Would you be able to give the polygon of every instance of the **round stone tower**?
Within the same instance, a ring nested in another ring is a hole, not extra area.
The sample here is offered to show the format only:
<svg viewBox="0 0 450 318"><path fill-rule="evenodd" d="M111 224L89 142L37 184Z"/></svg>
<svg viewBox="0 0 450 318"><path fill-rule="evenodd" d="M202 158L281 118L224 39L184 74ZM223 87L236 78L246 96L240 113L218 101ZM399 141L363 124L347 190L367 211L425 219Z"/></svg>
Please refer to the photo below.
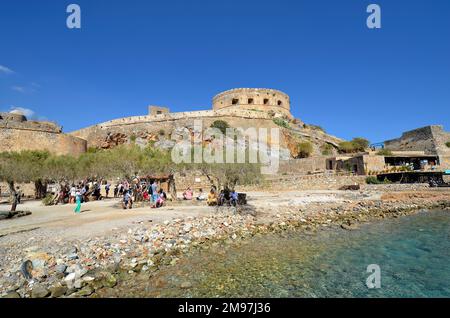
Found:
<svg viewBox="0 0 450 318"><path fill-rule="evenodd" d="M220 93L213 98L213 110L217 110L228 109L236 107L241 109L262 111L266 112L271 110L277 113L281 113L290 117L292 117L290 110L290 99L288 95L280 91L272 89L254 88L237 88Z"/></svg>

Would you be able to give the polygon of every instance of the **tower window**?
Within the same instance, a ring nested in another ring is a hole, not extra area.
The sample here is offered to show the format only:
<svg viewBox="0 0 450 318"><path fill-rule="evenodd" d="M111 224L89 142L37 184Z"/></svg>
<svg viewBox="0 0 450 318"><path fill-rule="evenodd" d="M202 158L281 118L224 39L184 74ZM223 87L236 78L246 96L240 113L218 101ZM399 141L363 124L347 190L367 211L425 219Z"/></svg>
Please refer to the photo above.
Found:
<svg viewBox="0 0 450 318"><path fill-rule="evenodd" d="M239 100L237 99L232 99L232 105L234 105L238 104Z"/></svg>
<svg viewBox="0 0 450 318"><path fill-rule="evenodd" d="M267 105L269 103L269 99L264 99L263 102L264 105Z"/></svg>
<svg viewBox="0 0 450 318"><path fill-rule="evenodd" d="M277 106L282 106L283 104L281 100L278 100L277 104L279 105Z"/></svg>
<svg viewBox="0 0 450 318"><path fill-rule="evenodd" d="M253 98L249 98L248 100L248 104L253 104L254 103L254 99Z"/></svg>

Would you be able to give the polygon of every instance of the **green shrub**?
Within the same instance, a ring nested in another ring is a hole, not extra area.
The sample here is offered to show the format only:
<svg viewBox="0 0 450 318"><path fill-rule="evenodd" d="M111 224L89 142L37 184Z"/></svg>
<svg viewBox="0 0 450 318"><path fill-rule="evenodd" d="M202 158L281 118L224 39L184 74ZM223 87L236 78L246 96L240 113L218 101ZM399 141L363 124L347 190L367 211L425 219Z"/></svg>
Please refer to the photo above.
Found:
<svg viewBox="0 0 450 318"><path fill-rule="evenodd" d="M377 155L386 156L392 156L392 154L393 154L391 150L387 149L382 149L378 151L377 154Z"/></svg>
<svg viewBox="0 0 450 318"><path fill-rule="evenodd" d="M42 198L42 203L44 206L48 206L52 204L53 199L53 195L51 194L47 194L43 200Z"/></svg>
<svg viewBox="0 0 450 318"><path fill-rule="evenodd" d="M226 121L221 120L217 120L213 122L210 127L213 128L219 129L225 136L226 133L226 129L231 127L229 125Z"/></svg>
<svg viewBox="0 0 450 318"><path fill-rule="evenodd" d="M375 176L368 176L366 179L366 183L369 184L390 184L393 183L386 178L382 181L381 181Z"/></svg>
<svg viewBox="0 0 450 318"><path fill-rule="evenodd" d="M297 145L298 150L299 154L297 155L301 158L306 158L310 156L313 150L313 147L311 143L309 142L302 142Z"/></svg>
<svg viewBox="0 0 450 318"><path fill-rule="evenodd" d="M281 127L285 128L289 128L289 126L287 122L287 121L280 118L274 118L273 121L275 124Z"/></svg>
<svg viewBox="0 0 450 318"><path fill-rule="evenodd" d="M369 147L369 142L367 139L361 138L355 138L350 142L353 144L355 151L363 152L364 151Z"/></svg>
<svg viewBox="0 0 450 318"><path fill-rule="evenodd" d="M450 148L450 141L448 141L447 143L446 141L446 146Z"/></svg>
<svg viewBox="0 0 450 318"><path fill-rule="evenodd" d="M339 152L344 153L352 153L361 152L365 151L368 147L370 142L366 139L362 138L354 138L350 141L346 141L339 143Z"/></svg>
<svg viewBox="0 0 450 318"><path fill-rule="evenodd" d="M350 153L354 152L354 147L352 143L348 141L344 141L339 143L339 152L344 153Z"/></svg>
<svg viewBox="0 0 450 318"><path fill-rule="evenodd" d="M383 183L375 176L368 176L366 179L366 183L369 184L378 184Z"/></svg>

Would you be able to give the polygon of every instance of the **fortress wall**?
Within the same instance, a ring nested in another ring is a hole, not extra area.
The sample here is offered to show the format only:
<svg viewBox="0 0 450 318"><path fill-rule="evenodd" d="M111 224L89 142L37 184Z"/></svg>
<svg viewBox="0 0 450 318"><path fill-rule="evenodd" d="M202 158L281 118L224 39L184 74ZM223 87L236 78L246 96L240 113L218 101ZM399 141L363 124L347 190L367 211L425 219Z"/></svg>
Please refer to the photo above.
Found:
<svg viewBox="0 0 450 318"><path fill-rule="evenodd" d="M86 148L87 143L85 140L64 134L44 131L26 129L6 128L0 127L0 151L20 151L25 149L30 150L47 150L56 154L68 154L77 155L86 152L87 146Z"/></svg>
<svg viewBox="0 0 450 318"><path fill-rule="evenodd" d="M432 126L428 126L421 128L417 129L403 133L401 137L396 139L385 141L385 148L394 151L423 151L427 154L433 155L436 154L436 149Z"/></svg>
<svg viewBox="0 0 450 318"><path fill-rule="evenodd" d="M118 126L133 125L143 123L148 123L169 122L188 118L192 120L197 119L202 119L210 117L231 116L247 118L264 119L271 119L274 118L265 111L261 111L250 109L242 109L231 108L227 109L221 109L216 111L212 110L199 111L185 112L167 113L155 115L135 116L111 120L97 125L78 130L70 134L76 135L85 130L91 130L92 128L97 126L102 129L105 128Z"/></svg>
<svg viewBox="0 0 450 318"><path fill-rule="evenodd" d="M4 128L17 129L26 130L39 131L43 131L56 133L60 133L63 129L61 127L51 122L39 121L25 121L21 122L16 120L16 121L1 120L0 123L0 129Z"/></svg>
<svg viewBox="0 0 450 318"><path fill-rule="evenodd" d="M166 114L155 116L143 116L131 117L112 121L100 124L70 133L74 136L85 139L88 143L88 147L97 147L104 148L108 145L104 142L110 142L112 138L119 144L129 142L131 136L133 135L144 142L161 140L160 132L164 132L164 138L169 140L171 134L178 129L184 127L193 128L195 120L201 120L204 128L210 127L213 122L217 120L222 120L227 122L233 127L241 127L245 129L249 127L269 127L279 127L273 123L273 118L267 114L251 111L234 111L204 111Z"/></svg>

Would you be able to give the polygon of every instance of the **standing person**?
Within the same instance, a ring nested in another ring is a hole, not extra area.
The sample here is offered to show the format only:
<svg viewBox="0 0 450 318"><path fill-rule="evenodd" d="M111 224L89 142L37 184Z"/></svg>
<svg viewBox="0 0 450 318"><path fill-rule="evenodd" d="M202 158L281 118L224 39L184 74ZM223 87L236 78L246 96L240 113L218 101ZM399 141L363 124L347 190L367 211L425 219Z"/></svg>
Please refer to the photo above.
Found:
<svg viewBox="0 0 450 318"><path fill-rule="evenodd" d="M69 203L71 204L75 203L76 199L76 190L77 190L74 184L73 183L70 190L70 194Z"/></svg>
<svg viewBox="0 0 450 318"><path fill-rule="evenodd" d="M151 187L152 195L153 206L156 207L156 202L158 198L158 194L157 190L158 186L157 185L156 180L152 183Z"/></svg>
<svg viewBox="0 0 450 318"><path fill-rule="evenodd" d="M117 198L118 194L118 184L116 184L114 188L114 198Z"/></svg>
<svg viewBox="0 0 450 318"><path fill-rule="evenodd" d="M128 191L130 189L130 185L128 181L129 180L125 180L123 183L123 189L124 193Z"/></svg>
<svg viewBox="0 0 450 318"><path fill-rule="evenodd" d="M238 193L233 189L230 194L230 202L232 206L236 206L238 201Z"/></svg>
<svg viewBox="0 0 450 318"><path fill-rule="evenodd" d="M85 195L86 195L89 188L86 184L86 186L82 185L82 187L80 191L81 202L84 202L85 200Z"/></svg>
<svg viewBox="0 0 450 318"><path fill-rule="evenodd" d="M111 185L108 183L105 185L106 198L108 198Z"/></svg>
<svg viewBox="0 0 450 318"><path fill-rule="evenodd" d="M79 214L81 211L81 193L80 191L76 191L76 207L74 211L75 213Z"/></svg>

